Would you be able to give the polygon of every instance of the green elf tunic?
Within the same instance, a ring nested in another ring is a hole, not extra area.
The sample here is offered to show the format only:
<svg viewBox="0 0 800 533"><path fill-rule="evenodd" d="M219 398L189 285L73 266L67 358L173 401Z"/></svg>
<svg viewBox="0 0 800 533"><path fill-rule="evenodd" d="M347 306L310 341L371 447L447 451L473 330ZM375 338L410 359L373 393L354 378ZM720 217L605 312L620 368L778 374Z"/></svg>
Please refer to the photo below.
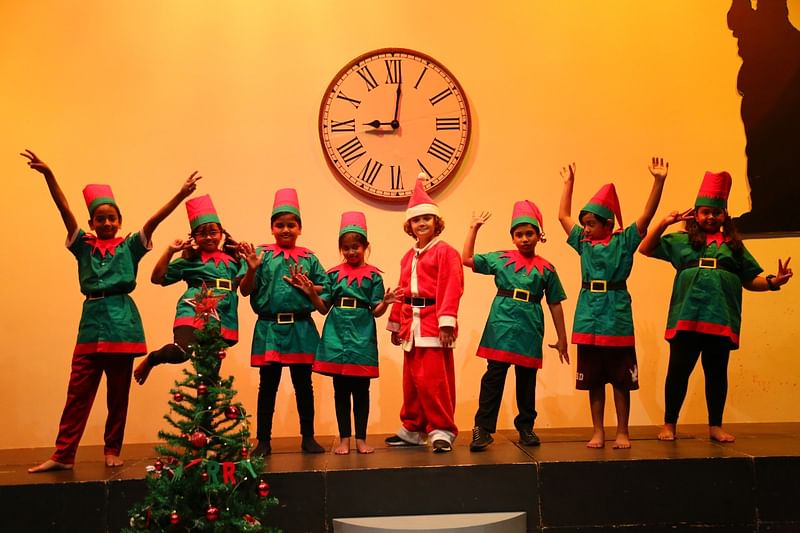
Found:
<svg viewBox="0 0 800 533"><path fill-rule="evenodd" d="M626 288L610 289L604 292L595 292L582 286L577 302L573 327L572 343L576 344L612 347L635 346L631 304L631 296ZM624 284L632 271L633 257L642 239L635 222L623 230L612 233L605 241L591 241L584 237L583 229L579 225L574 226L566 242L579 253L581 260L581 274L582 284L604 280L607 288Z"/></svg>
<svg viewBox="0 0 800 533"><path fill-rule="evenodd" d="M476 355L484 358L531 368L542 368L542 345L544 333L544 320L541 300L544 295L548 304L555 304L567 298L554 267L541 256L525 257L516 250L474 255L473 272L494 276L495 284L499 290L516 291L517 297L496 295L493 301Z"/></svg>
<svg viewBox="0 0 800 533"><path fill-rule="evenodd" d="M135 304L129 294L135 287L139 261L151 248L150 243L144 243L139 231L124 238L102 240L79 229L72 240L68 242L68 248L77 260L80 289L85 296L74 355L83 355L99 353L110 354L143 355L147 352L141 317Z"/></svg>
<svg viewBox="0 0 800 533"><path fill-rule="evenodd" d="M324 285L326 276L323 267L311 250L302 247L282 248L275 244L259 246L255 254L265 253L262 263L256 273L254 290L250 296L251 307L259 316L254 329L251 354L251 366L264 366L272 363L287 364L313 364L320 336L309 314L315 309L307 296L284 280L283 276L290 276L289 266L298 264L315 285Z"/></svg>
<svg viewBox="0 0 800 533"><path fill-rule="evenodd" d="M672 340L678 331L691 331L727 337L730 341L733 349L738 348L741 322L742 283L753 279L764 270L745 248L740 256L735 255L722 235L708 236L706 247L696 251L690 244L688 234L684 232L677 232L663 236L654 252L653 257L670 262L677 270L673 283L665 339ZM701 261L702 258L714 258Z"/></svg>
<svg viewBox="0 0 800 533"><path fill-rule="evenodd" d="M366 264L356 268L344 263L329 270L325 287L320 297L331 306L324 325L321 339L313 366L313 371L328 375L338 375L357 376L373 378L379 376L376 326L372 309L384 299L384 285L379 269Z"/></svg>
<svg viewBox="0 0 800 533"><path fill-rule="evenodd" d="M197 259L179 258L169 263L164 279L164 285L169 285L185 279L189 286L178 301L173 327L188 326L201 330L204 324L203 319L196 318L194 307L187 303L202 289L202 282L217 295L223 295L216 308L220 323L222 336L232 347L238 340L238 301L237 286L244 273L242 264L229 255L220 251L211 253L201 252Z"/></svg>

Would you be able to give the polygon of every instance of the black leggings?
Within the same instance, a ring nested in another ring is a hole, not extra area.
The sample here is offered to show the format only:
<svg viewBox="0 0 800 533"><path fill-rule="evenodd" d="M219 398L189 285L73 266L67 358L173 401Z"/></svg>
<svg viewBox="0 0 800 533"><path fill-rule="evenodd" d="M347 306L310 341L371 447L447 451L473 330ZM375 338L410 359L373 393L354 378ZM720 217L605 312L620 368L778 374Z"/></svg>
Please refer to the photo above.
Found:
<svg viewBox="0 0 800 533"><path fill-rule="evenodd" d="M721 336L694 332L678 332L670 343L670 357L665 386L665 408L664 423L677 424L679 413L687 392L689 377L695 367L698 357L700 357L705 377L705 391L709 426L721 426L727 393L727 369L731 345L729 339Z"/></svg>
<svg viewBox="0 0 800 533"><path fill-rule="evenodd" d="M335 375L333 378L335 409L340 438L347 438L351 437L351 420L350 416L351 408L351 395L352 397L352 409L355 426L355 439L366 439L366 433L369 410L369 396L370 378L361 376L351 376Z"/></svg>
<svg viewBox="0 0 800 533"><path fill-rule="evenodd" d="M258 395L257 430L256 436L259 441L269 441L271 437L272 424L278 387L280 383L283 364L273 363L268 365L259 367L260 379ZM303 437L314 437L314 406L311 364L288 364L295 393L296 404L300 422L300 432Z"/></svg>
<svg viewBox="0 0 800 533"><path fill-rule="evenodd" d="M173 343L165 345L161 348L148 354L147 360L150 365L154 366L165 363L174 364L179 364L189 359L189 352L188 347L196 341L196 329L190 326L178 326L173 329Z"/></svg>

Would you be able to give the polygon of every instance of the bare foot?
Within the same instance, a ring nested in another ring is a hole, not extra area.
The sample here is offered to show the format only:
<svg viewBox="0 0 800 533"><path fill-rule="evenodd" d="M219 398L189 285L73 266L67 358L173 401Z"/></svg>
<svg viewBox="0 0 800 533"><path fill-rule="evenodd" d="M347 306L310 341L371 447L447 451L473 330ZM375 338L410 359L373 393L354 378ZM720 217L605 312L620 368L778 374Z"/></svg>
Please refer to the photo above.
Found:
<svg viewBox="0 0 800 533"><path fill-rule="evenodd" d="M675 424L664 423L661 430L658 434L657 438L662 441L674 441L676 437L676 428Z"/></svg>
<svg viewBox="0 0 800 533"><path fill-rule="evenodd" d="M348 437L346 438L341 438L339 445L335 448L334 453L337 455L346 455L350 453L350 438Z"/></svg>
<svg viewBox="0 0 800 533"><path fill-rule="evenodd" d="M586 447L591 448L597 449L599 448L603 448L605 444L605 436L603 430L595 430L591 440L587 442Z"/></svg>
<svg viewBox="0 0 800 533"><path fill-rule="evenodd" d="M709 426L709 435L711 440L716 441L722 443L728 443L735 442L736 438L732 435L722 430L721 426Z"/></svg>
<svg viewBox="0 0 800 533"><path fill-rule="evenodd" d="M107 467L112 467L121 466L125 463L119 456L115 455L109 455L105 455L105 463Z"/></svg>
<svg viewBox="0 0 800 533"><path fill-rule="evenodd" d="M28 469L28 473L37 473L49 471L65 470L69 470L73 469L73 464L69 464L61 463L50 459L37 466Z"/></svg>
<svg viewBox="0 0 800 533"><path fill-rule="evenodd" d="M145 356L141 362L137 366L134 370L133 375L134 379L139 385L143 385L147 379L152 368L152 366L149 362L149 356Z"/></svg>
<svg viewBox="0 0 800 533"><path fill-rule="evenodd" d="M631 448L631 444L629 436L627 433L622 433L618 432L616 436L615 442L612 448L615 449L627 449Z"/></svg>
<svg viewBox="0 0 800 533"><path fill-rule="evenodd" d="M374 448L367 445L365 439L356 439L356 444L357 450L359 454L370 454L374 452Z"/></svg>

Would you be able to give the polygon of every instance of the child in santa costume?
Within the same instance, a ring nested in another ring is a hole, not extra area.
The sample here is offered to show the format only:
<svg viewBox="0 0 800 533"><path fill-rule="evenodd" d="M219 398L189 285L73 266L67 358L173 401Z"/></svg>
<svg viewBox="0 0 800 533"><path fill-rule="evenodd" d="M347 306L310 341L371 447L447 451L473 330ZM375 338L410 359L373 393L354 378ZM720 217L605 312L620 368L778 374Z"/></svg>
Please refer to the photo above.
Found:
<svg viewBox="0 0 800 533"><path fill-rule="evenodd" d="M311 281L304 275L299 276L304 290L320 313L327 315L312 370L333 377L335 408L340 440L334 452L340 455L349 454L352 431L350 414L352 397L352 409L355 422L355 436L357 452L364 454L375 451L366 442L366 433L369 410L369 388L371 379L378 377L378 356L375 317L380 317L401 293L385 289L379 269L365 262L365 255L369 247L365 214L358 212L344 212L341 218L338 243L344 262L329 270L322 293L318 295Z"/></svg>
<svg viewBox="0 0 800 533"><path fill-rule="evenodd" d="M535 393L537 370L542 367L542 347L544 332L544 318L541 301L545 296L558 336L557 343L550 346L558 350L561 362L569 362L565 324L561 303L566 297L554 266L536 253L537 242L544 242L542 216L537 206L529 201L515 202L509 231L516 249L475 255L474 250L478 230L492 216L488 211L474 217L462 251L463 264L477 273L494 276L497 291L477 352L478 356L487 359L487 369L482 378L478 409L476 413L470 451L480 451L492 443L508 369L513 363L516 377L516 397L518 414L513 423L519 433L519 442L526 446L538 446L540 442L533 429L536 416Z"/></svg>
<svg viewBox="0 0 800 533"><path fill-rule="evenodd" d="M403 291L404 297L393 304L387 329L392 332L392 343L402 346L404 352L403 375L403 403L400 415L402 425L397 434L386 439L386 443L393 446L422 445L430 439L434 453L451 452L453 442L458 432L454 419L455 401L455 385L453 349L457 333L457 318L459 302L463 292L463 272L460 255L453 247L438 238L445 227L438 208L425 191L423 183L424 174L420 174L407 208L404 231L416 240L415 245L402 257L400 280L397 288Z"/></svg>
<svg viewBox="0 0 800 533"><path fill-rule="evenodd" d="M276 192L271 218L271 231L276 243L256 247L244 242L241 247L247 263L247 270L241 281L240 289L243 296L249 296L252 309L258 316L252 341L251 366L259 368L260 380L258 396L257 431L258 444L253 453L260 454L271 454L272 423L277 392L284 366L288 366L294 388L302 438L301 449L307 453L321 453L325 451L314 439L314 404L311 372L320 336L310 315L315 306L302 290L298 275L305 275L320 292L325 281L325 271L316 256L307 248L296 246L296 242L302 231L298 197L295 189L281 189Z"/></svg>
<svg viewBox="0 0 800 533"><path fill-rule="evenodd" d="M631 272L634 255L658 206L669 166L662 158L652 158L649 169L654 181L642 215L632 224L625 227L622 222L618 198L613 184L605 184L580 212L577 223L571 217L571 205L575 171L574 163L561 170L564 185L558 218L568 236L567 243L580 255L582 284L576 307L572 338L572 342L578 345L576 389L588 390L594 432L586 447L601 448L605 443L604 424L605 384L612 383L617 421L617 428L614 448L629 448L631 444L628 427L630 408L630 391L639 388L631 303L626 281ZM614 231L614 218L620 226Z"/></svg>
<svg viewBox="0 0 800 533"><path fill-rule="evenodd" d="M233 346L238 340L238 305L237 284L243 273L243 266L237 257L237 245L223 228L209 194L188 200L185 204L189 220L191 233L187 240L178 239L171 243L155 265L151 278L152 283L167 286L183 280L187 282L187 288L178 300L173 328L174 342L148 354L134 370L134 378L140 385L145 382L153 366L164 363L178 364L188 360L188 348L196 339L196 331L203 328L204 320L196 318L194 307L189 303L204 285L216 295L221 297L216 309L222 336L228 346ZM181 257L171 262L174 253L181 252Z"/></svg>
<svg viewBox="0 0 800 533"><path fill-rule="evenodd" d="M80 288L85 297L72 364L66 402L60 422L55 452L50 459L28 470L32 473L73 468L77 448L85 428L102 375L106 374L108 411L104 436L105 466L123 465L120 455L123 440L134 357L147 353L141 318L134 302L129 295L135 288L138 262L152 248L151 237L154 230L196 187L196 183L201 177L195 172L186 180L177 194L145 223L140 231L124 237L116 237L123 221L120 211L109 185L88 185L82 190L90 217L88 225L95 234L85 232L80 228L51 169L30 150L20 154L28 159L29 167L43 174L52 198L58 209L67 231L67 247L77 260Z"/></svg>
<svg viewBox="0 0 800 533"><path fill-rule="evenodd" d="M664 425L657 438L668 441L675 439L678 416L687 391L689 377L700 357L703 367L710 439L720 442L733 442L736 438L722 429L722 421L727 392L727 369L730 351L738 348L741 322L742 288L752 291L776 291L792 277L792 270L788 266L790 258L783 262L779 259L777 275L761 276L762 269L745 247L727 211L727 202L732 182L728 172L706 172L693 208L682 212L673 211L650 232L641 244L640 253L670 262L676 271L670 304L665 338L670 342L670 357L665 386L665 406ZM668 226L685 220L685 230L663 235Z"/></svg>

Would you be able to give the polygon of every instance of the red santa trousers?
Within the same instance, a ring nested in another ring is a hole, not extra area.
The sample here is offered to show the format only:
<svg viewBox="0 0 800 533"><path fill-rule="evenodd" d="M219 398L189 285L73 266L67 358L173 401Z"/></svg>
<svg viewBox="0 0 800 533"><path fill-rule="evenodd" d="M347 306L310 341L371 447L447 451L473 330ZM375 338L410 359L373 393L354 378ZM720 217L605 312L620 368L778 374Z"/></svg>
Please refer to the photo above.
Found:
<svg viewBox="0 0 800 533"><path fill-rule="evenodd" d="M407 431L429 433L434 430L444 430L457 435L458 430L454 421L454 414L456 398L453 353L452 348L414 346L411 351L404 354L403 377L403 404L400 414L402 425Z"/></svg>

